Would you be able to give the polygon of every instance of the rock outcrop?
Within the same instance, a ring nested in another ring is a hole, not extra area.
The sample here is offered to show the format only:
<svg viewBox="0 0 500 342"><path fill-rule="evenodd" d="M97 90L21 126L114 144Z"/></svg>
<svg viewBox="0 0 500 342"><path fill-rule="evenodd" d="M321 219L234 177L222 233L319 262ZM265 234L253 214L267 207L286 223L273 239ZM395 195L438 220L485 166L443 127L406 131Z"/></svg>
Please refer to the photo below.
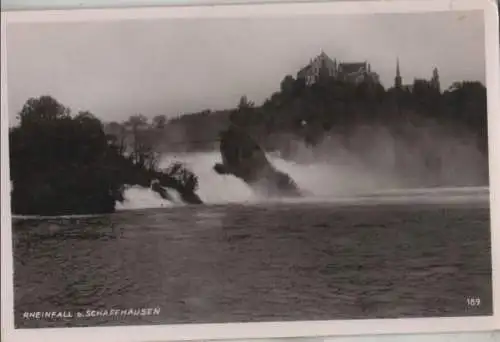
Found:
<svg viewBox="0 0 500 342"><path fill-rule="evenodd" d="M161 173L157 173L157 178L152 180L150 188L157 193L164 199L172 202L175 200L168 191L169 188L175 190L180 196L182 201L186 204L203 204L203 202L200 198L196 193L194 189L181 182L177 179L174 180L171 175L166 175Z"/></svg>
<svg viewBox="0 0 500 342"><path fill-rule="evenodd" d="M267 158L265 153L256 141L243 129L232 124L229 128L220 134L220 150L222 159L222 163L218 163L214 165L214 169L217 173L225 175L232 175L242 180L250 186L256 193L272 197L296 197L302 195L300 190L292 178L287 174L276 169Z"/></svg>

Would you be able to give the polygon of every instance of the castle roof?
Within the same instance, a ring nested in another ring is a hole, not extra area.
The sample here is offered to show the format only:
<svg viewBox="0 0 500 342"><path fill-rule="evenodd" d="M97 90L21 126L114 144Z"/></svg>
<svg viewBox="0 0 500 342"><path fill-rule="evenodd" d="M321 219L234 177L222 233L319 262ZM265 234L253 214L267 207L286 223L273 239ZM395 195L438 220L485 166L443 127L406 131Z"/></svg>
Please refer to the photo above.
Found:
<svg viewBox="0 0 500 342"><path fill-rule="evenodd" d="M367 62L363 62L359 63L339 63L339 70L341 70L341 72L350 74L353 73L357 73L362 71L366 71L367 66Z"/></svg>
<svg viewBox="0 0 500 342"><path fill-rule="evenodd" d="M298 74L301 74L311 69L313 67L311 66L313 65L309 64L307 65L298 71Z"/></svg>

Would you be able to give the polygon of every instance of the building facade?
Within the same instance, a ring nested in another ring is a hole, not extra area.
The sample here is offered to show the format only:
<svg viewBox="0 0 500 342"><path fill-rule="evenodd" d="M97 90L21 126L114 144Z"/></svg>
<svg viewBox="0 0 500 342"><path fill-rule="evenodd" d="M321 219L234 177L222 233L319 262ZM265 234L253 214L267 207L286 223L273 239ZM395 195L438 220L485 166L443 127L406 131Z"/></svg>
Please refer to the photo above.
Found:
<svg viewBox="0 0 500 342"><path fill-rule="evenodd" d="M371 70L371 65L367 62L361 62L351 63L339 62L335 59L331 59L326 53L322 52L312 60L308 64L297 73L297 79L304 79L307 86L317 82L322 77L332 77L341 80L357 84L366 81L370 81L379 83L379 76Z"/></svg>

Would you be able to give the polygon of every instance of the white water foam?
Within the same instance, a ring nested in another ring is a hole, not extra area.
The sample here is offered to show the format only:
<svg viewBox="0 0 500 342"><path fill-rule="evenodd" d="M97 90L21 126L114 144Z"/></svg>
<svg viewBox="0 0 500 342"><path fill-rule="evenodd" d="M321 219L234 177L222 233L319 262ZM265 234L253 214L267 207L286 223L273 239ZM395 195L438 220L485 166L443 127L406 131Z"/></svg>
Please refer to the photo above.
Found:
<svg viewBox="0 0 500 342"><path fill-rule="evenodd" d="M180 194L174 189L166 189L172 198L172 201L164 199L156 192L148 188L137 186L127 186L124 192L124 202L116 202L116 210L122 210L143 209L154 208L169 207L175 205L183 205Z"/></svg>
<svg viewBox="0 0 500 342"><path fill-rule="evenodd" d="M489 194L488 187L442 188L420 189L394 189L394 180L383 175L372 174L367 170L342 164L336 166L331 163L321 162L310 164L300 164L285 160L271 153L268 157L277 168L289 174L296 182L300 188L309 194L306 198L294 199L287 199L286 202L303 202L370 203L403 202L448 203L478 201L487 201ZM182 162L198 176L199 182L198 194L204 203L211 204L240 203L255 203L269 201L265 198L260 198L242 181L233 176L217 174L213 169L214 164L220 161L220 154L216 152L192 153L169 155L163 157L160 167L166 167L173 162ZM130 187L125 193L126 203L117 205L119 209L132 209L164 207L180 204L180 200L173 203L163 199L152 190L138 187Z"/></svg>
<svg viewBox="0 0 500 342"><path fill-rule="evenodd" d="M301 164L285 160L274 154L269 154L268 158L278 169L287 173L291 176L302 190L306 191L309 195L304 198L280 200L278 202L301 203L357 203L361 204L380 203L450 203L487 202L489 197L489 187L482 187L435 188L423 189L403 189L391 188L391 179L372 174L359 168L345 165L341 163L334 165L324 162L320 162L309 164ZM173 162L182 162L198 176L199 186L197 193L205 204L256 203L275 201L265 198L260 198L242 181L233 176L217 174L213 169L214 164L220 161L220 154L215 152L168 155L162 159L160 166L166 168ZM149 188L145 188L138 186L128 186L124 192L125 202L116 202L116 210L128 210L169 207L184 205L180 195L176 190L166 188L173 201L163 199L160 195ZM28 216L13 215L13 218L23 219L72 218L99 216L95 215Z"/></svg>
<svg viewBox="0 0 500 342"><path fill-rule="evenodd" d="M160 164L160 168L167 168L172 162L181 162L185 165L197 175L199 182L198 195L204 203L213 204L236 203L254 202L259 200L245 183L235 177L226 175L219 175L213 169L214 164L220 161L220 153L211 152L209 153L199 153L177 154L164 156ZM179 193L172 189L166 189L176 200L173 202L163 199L160 195L150 189L137 186L131 186L124 191L125 203L117 203L117 210L123 210L167 207L182 204Z"/></svg>
<svg viewBox="0 0 500 342"><path fill-rule="evenodd" d="M397 189L391 188L391 179L379 175L375 175L361 168L349 166L340 163L336 165L324 162L320 162L309 164L301 164L285 160L272 153L267 156L273 164L280 170L289 174L302 190L306 191L310 195L304 198L279 200L289 202L317 202L358 203L411 202L440 203L488 201L489 191L488 187L434 188L426 189ZM233 176L217 174L213 169L214 164L220 161L220 154L216 152L206 152L169 155L163 157L160 166L166 168L173 162L182 162L198 176L199 182L198 194L204 203L211 204L242 203L254 203L271 201L265 198L260 198L242 181ZM160 195L149 188L145 188L138 186L128 186L124 192L125 202L116 204L116 210L127 210L169 207L183 205L180 194L174 189L166 189L173 201L163 199ZM81 216L70 215L43 217L46 218L73 218ZM40 218L40 216L17 216L13 218ZM96 215L81 215L82 218Z"/></svg>
<svg viewBox="0 0 500 342"><path fill-rule="evenodd" d="M197 193L204 203L217 204L251 202L260 200L244 182L231 175L219 175L214 171L213 166L217 163L221 161L220 157L220 153L211 152L205 153L193 153L169 155L165 156L159 166L165 168L173 162L181 162L184 164L197 175L199 182L199 187Z"/></svg>

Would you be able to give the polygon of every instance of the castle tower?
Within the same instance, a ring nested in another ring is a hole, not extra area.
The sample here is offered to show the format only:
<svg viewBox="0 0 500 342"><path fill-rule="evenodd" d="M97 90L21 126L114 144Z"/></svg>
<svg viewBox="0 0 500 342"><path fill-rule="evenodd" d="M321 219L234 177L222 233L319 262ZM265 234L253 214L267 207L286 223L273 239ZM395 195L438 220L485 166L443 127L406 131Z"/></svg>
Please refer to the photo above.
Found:
<svg viewBox="0 0 500 342"><path fill-rule="evenodd" d="M402 86L402 78L400 72L399 58L397 58L396 74L395 81L395 85L394 83L395 88L400 89Z"/></svg>
<svg viewBox="0 0 500 342"><path fill-rule="evenodd" d="M325 80L330 76L330 72L327 66L327 62L325 58L321 58L320 63L318 74L318 80Z"/></svg>
<svg viewBox="0 0 500 342"><path fill-rule="evenodd" d="M437 68L434 68L433 71L433 75L431 81L431 83L432 87L440 92L441 91L440 84L439 73Z"/></svg>

